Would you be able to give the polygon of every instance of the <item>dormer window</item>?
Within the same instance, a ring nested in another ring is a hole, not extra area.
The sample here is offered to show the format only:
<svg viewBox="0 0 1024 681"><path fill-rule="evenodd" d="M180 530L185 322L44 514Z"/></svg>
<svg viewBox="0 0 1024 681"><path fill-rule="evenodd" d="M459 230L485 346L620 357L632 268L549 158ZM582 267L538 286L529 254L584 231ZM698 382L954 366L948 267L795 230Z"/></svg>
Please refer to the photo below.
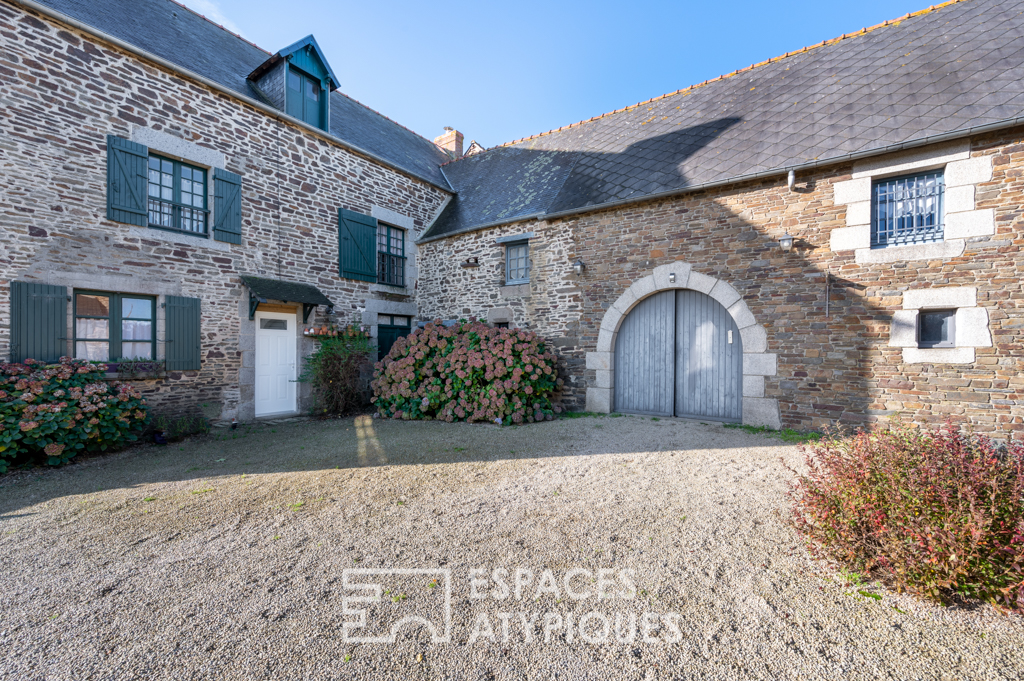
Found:
<svg viewBox="0 0 1024 681"><path fill-rule="evenodd" d="M338 88L338 81L314 38L310 35L273 55L246 77L252 86L266 102L305 123L329 132L330 93Z"/></svg>
<svg viewBox="0 0 1024 681"><path fill-rule="evenodd" d="M311 77L294 67L290 67L287 73L287 91L286 98L288 114L318 128L324 129L321 100L322 96L322 89L319 81Z"/></svg>

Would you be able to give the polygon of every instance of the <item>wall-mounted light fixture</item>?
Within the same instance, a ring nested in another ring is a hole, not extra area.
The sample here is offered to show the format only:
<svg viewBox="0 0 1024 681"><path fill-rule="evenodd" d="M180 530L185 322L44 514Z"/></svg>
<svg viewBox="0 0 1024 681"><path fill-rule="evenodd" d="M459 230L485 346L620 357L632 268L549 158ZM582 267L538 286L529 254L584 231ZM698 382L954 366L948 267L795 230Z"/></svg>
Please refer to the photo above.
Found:
<svg viewBox="0 0 1024 681"><path fill-rule="evenodd" d="M669 282L673 285L676 281L676 273L674 273L674 272L669 274Z"/></svg>
<svg viewBox="0 0 1024 681"><path fill-rule="evenodd" d="M578 259L572 266L574 271L577 276L581 276L586 267L582 260Z"/></svg>
<svg viewBox="0 0 1024 681"><path fill-rule="evenodd" d="M787 233L783 235L779 238L779 246L784 252L788 252L792 250L794 242L794 238Z"/></svg>

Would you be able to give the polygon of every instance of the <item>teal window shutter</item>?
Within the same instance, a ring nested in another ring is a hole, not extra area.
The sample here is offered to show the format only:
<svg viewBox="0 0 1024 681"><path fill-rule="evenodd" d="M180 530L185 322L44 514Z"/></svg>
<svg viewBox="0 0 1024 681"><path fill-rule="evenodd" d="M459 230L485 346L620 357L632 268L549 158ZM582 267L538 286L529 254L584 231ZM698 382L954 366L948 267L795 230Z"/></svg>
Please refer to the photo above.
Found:
<svg viewBox="0 0 1024 681"><path fill-rule="evenodd" d="M219 168L214 168L215 217L214 224L214 236L215 240L236 244L241 244L242 221L241 210L241 176Z"/></svg>
<svg viewBox="0 0 1024 681"><path fill-rule="evenodd" d="M201 369L201 302L199 298L166 296L166 366L168 371L192 371Z"/></svg>
<svg viewBox="0 0 1024 681"><path fill-rule="evenodd" d="M341 277L371 282L377 282L376 257L377 220L369 216L344 209L339 209L339 273Z"/></svg>
<svg viewBox="0 0 1024 681"><path fill-rule="evenodd" d="M302 74L288 67L285 72L286 78L286 113L302 121L304 108L303 89L303 84L305 79Z"/></svg>
<svg viewBox="0 0 1024 681"><path fill-rule="evenodd" d="M148 194L148 147L111 135L107 136L107 218L113 221L139 226L147 226L148 220L147 198Z"/></svg>
<svg viewBox="0 0 1024 681"><path fill-rule="evenodd" d="M11 285L11 361L16 362L31 359L47 362L55 362L67 352L67 291L66 287L13 281Z"/></svg>

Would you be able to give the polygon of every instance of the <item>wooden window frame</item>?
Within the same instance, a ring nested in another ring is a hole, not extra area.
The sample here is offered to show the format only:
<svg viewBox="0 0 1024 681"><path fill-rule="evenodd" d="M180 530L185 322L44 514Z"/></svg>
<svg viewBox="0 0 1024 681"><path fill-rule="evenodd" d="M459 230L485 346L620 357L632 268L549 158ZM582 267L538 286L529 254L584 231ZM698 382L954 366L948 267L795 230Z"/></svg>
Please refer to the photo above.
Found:
<svg viewBox="0 0 1024 681"><path fill-rule="evenodd" d="M529 245L528 240L505 243L505 285L529 284L532 265L530 258ZM524 263L521 267L517 264L513 268L513 254L518 252L521 247L523 250L522 256L515 255L516 262L521 259ZM521 274L524 276L518 277L512 277L514 270L516 274Z"/></svg>
<svg viewBox="0 0 1024 681"><path fill-rule="evenodd" d="M377 281L381 284L405 288L405 266L406 262L405 249L406 230L378 221L377 234Z"/></svg>
<svg viewBox="0 0 1024 681"><path fill-rule="evenodd" d="M157 298L153 296L129 293L118 293L75 288L72 292L73 308L73 335L72 356L78 358L77 342L106 342L108 346L108 363L114 363L127 359L120 356L120 351L125 341L122 338L122 321L129 320L148 321L152 322L152 332L150 341L152 358L146 361L157 362L156 338L157 334ZM90 315L78 315L78 299L79 295L103 296L109 299L108 315L106 317ZM107 339L78 337L78 321L80 319L107 319L109 326ZM151 319L147 320L139 318L123 318L121 302L126 298L151 301ZM114 347L118 348L118 354L111 352ZM126 342L147 342L130 340Z"/></svg>
<svg viewBox="0 0 1024 681"><path fill-rule="evenodd" d="M209 172L206 168L158 154L150 153L147 163L148 174L155 171L150 165L153 159L172 164L172 199L168 200L150 195L149 189L153 182L147 173L147 212L148 224L150 228L208 238L211 232L210 226L209 195ZM203 206L199 208L182 202L182 168L188 168L202 173L202 190ZM171 211L171 225L164 225L152 220L154 202L168 206ZM202 230L183 228L183 214L185 210L200 214L202 221Z"/></svg>
<svg viewBox="0 0 1024 681"><path fill-rule="evenodd" d="M924 309L918 311L917 335L919 348L956 348L956 328L955 324L956 314L956 309ZM935 315L938 314L945 314L949 320L949 329L948 338L944 340L934 341L926 341L922 340L921 335L923 325L924 317L928 315Z"/></svg>
<svg viewBox="0 0 1024 681"><path fill-rule="evenodd" d="M320 79L289 63L285 76L285 95L286 99L292 91L287 80L294 74L299 80L298 94L300 98L302 114L297 118L305 123L326 131L326 118L329 113L329 100L325 101L325 97L329 96L329 91ZM307 97L307 89L311 86L315 86L318 90L316 102L318 124L314 125L307 120L307 107L313 100Z"/></svg>

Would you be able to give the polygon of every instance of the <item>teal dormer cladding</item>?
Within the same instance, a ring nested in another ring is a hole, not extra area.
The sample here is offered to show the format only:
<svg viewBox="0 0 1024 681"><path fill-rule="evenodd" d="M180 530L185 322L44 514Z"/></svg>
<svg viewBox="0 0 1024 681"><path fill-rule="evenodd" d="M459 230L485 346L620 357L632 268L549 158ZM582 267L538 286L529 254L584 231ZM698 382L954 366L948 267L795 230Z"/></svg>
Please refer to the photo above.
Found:
<svg viewBox="0 0 1024 681"><path fill-rule="evenodd" d="M255 84L269 101L289 115L325 131L329 131L329 94L339 86L337 79L313 36L309 35L274 54L248 76L248 80Z"/></svg>

